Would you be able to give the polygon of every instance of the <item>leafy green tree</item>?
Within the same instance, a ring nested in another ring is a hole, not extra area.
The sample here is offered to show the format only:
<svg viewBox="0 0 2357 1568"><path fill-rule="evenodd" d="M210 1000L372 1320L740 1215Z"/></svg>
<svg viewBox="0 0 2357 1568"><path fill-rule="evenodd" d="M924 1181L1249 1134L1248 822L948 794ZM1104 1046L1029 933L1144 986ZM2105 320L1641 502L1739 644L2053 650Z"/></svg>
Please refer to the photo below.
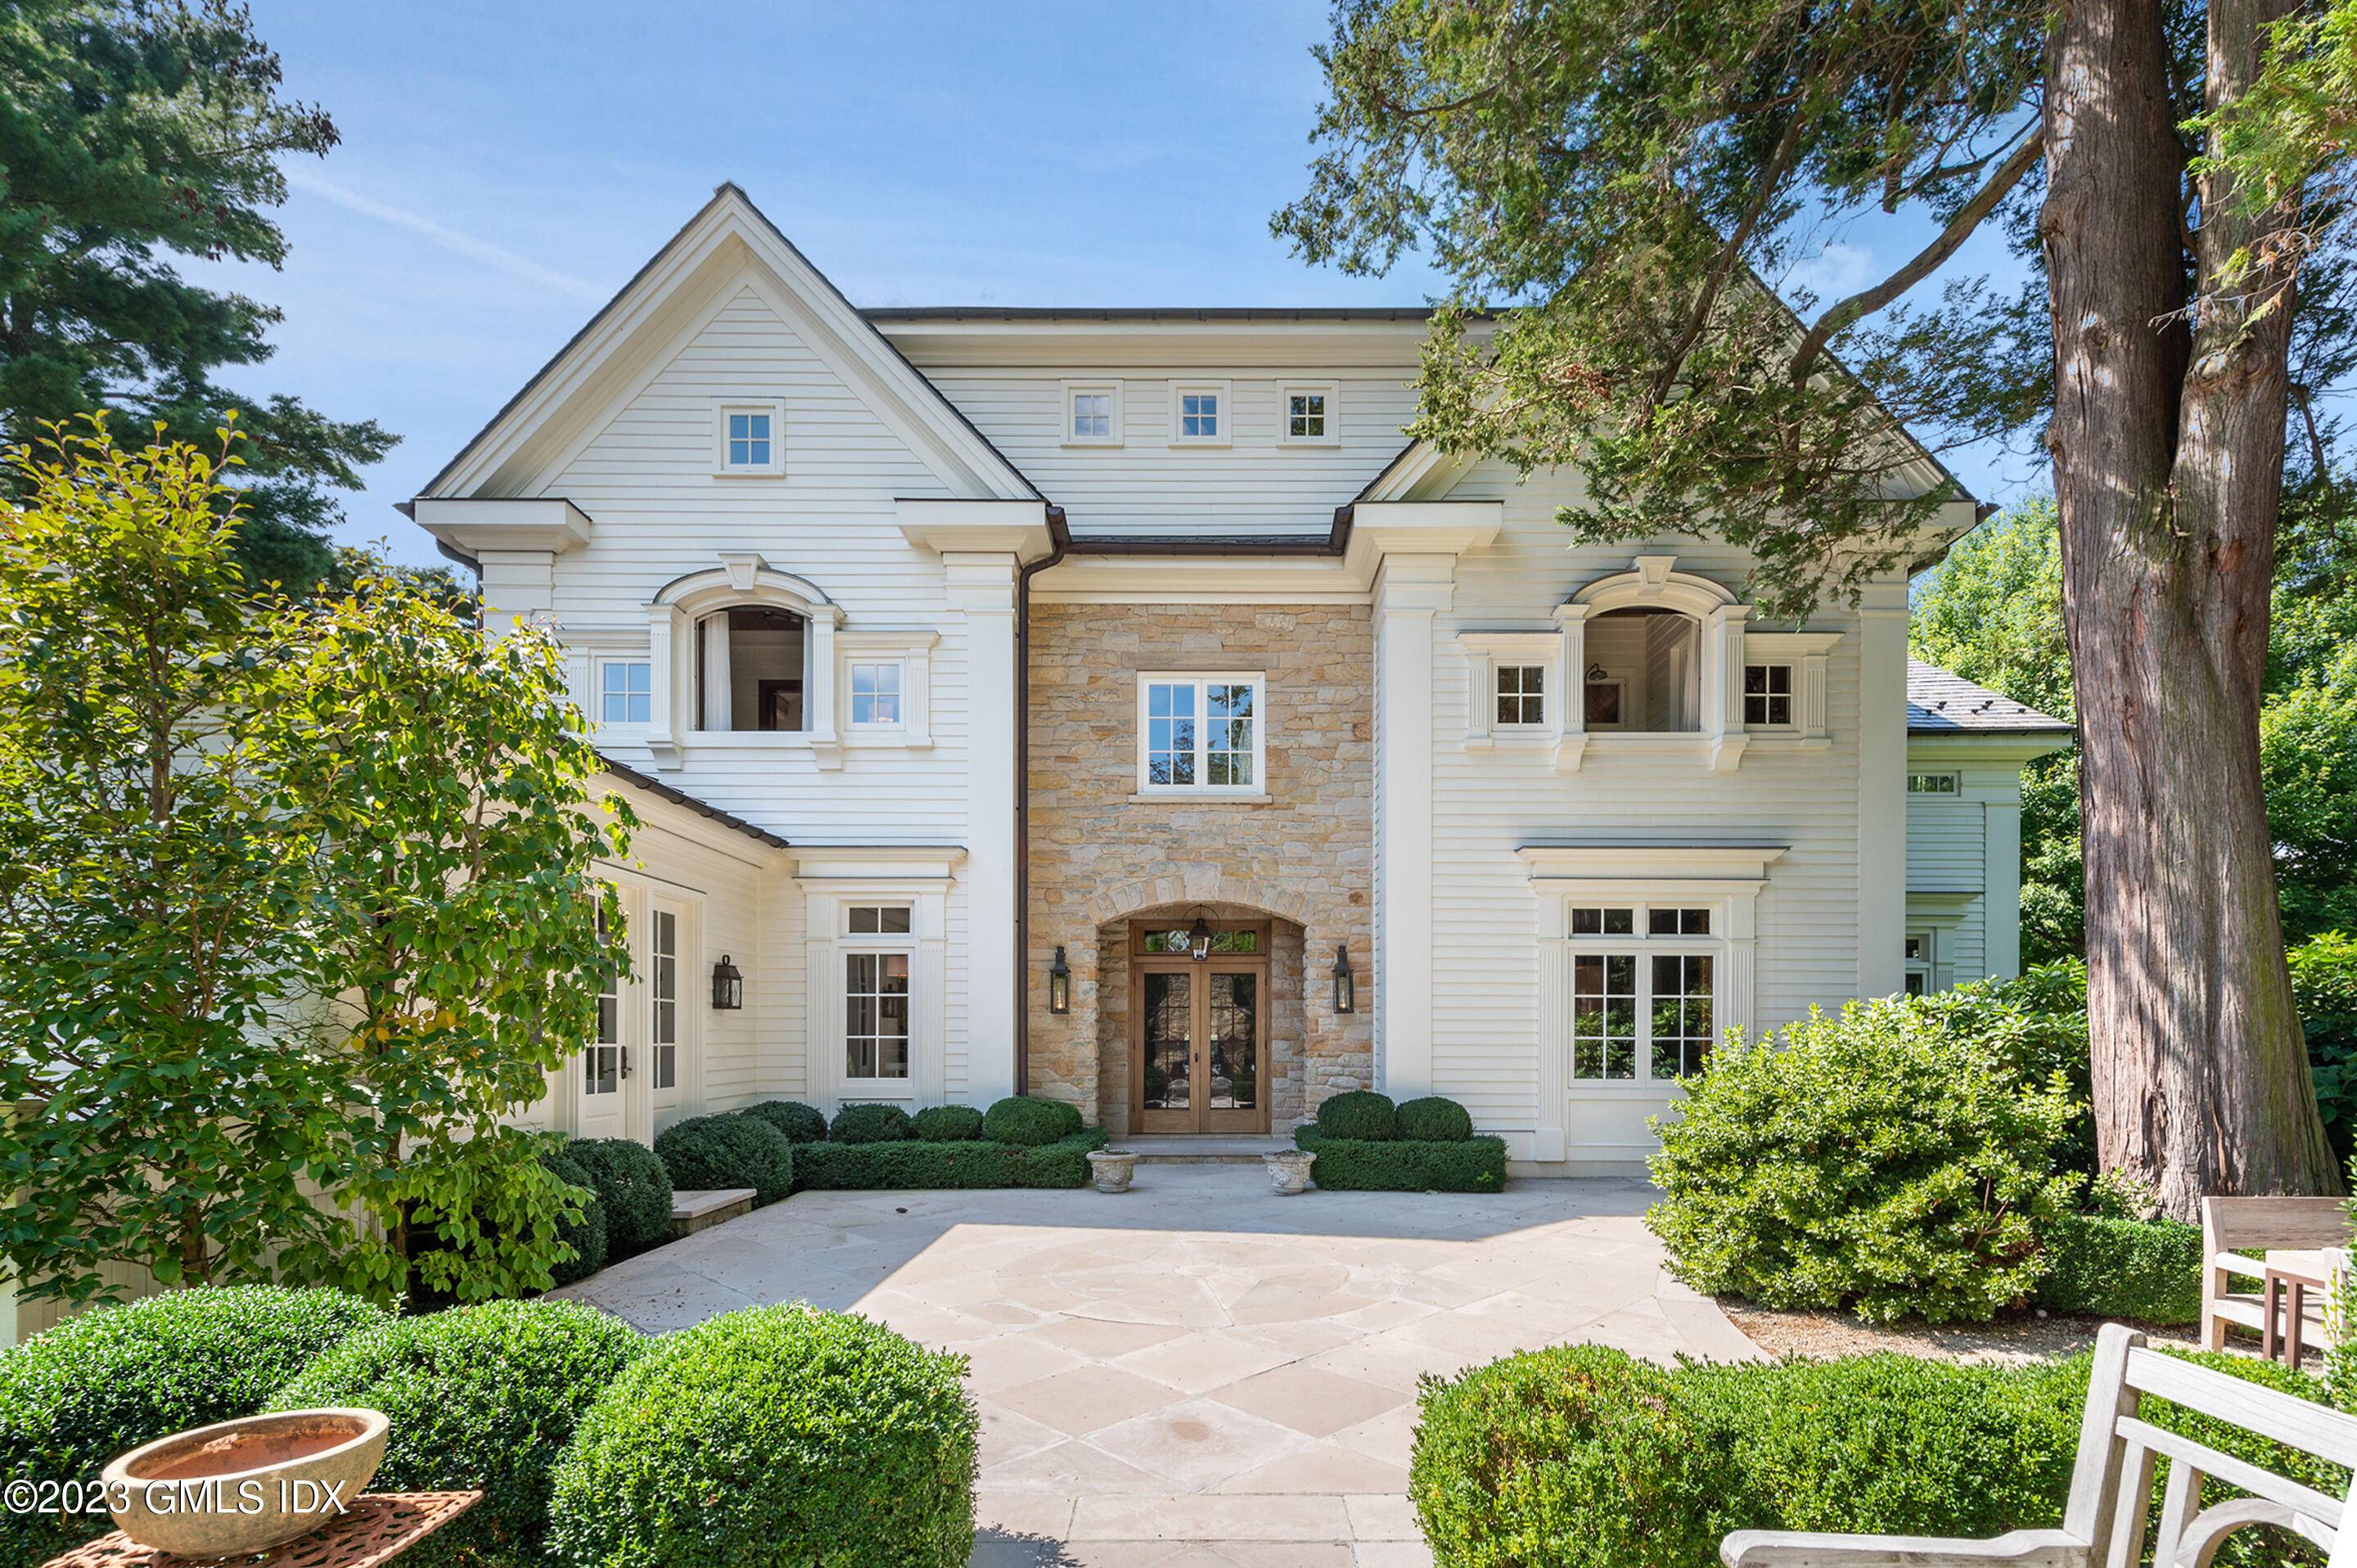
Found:
<svg viewBox="0 0 2357 1568"><path fill-rule="evenodd" d="M317 850L297 982L319 1004L317 1051L331 1062L353 1158L338 1195L372 1219L374 1245L347 1247L315 1273L380 1298L408 1288L467 1301L548 1287L562 1221L577 1217L578 1197L537 1158L536 1138L504 1120L544 1097L546 1073L565 1068L596 1031L599 992L626 967L625 948L600 936L621 928L619 902L595 864L626 855L632 816L619 797L592 807L585 787L601 765L567 696L562 650L545 632L525 626L491 639L429 583L395 574L363 576L345 597L286 609L279 639L288 648L262 721L274 779Z"/></svg>
<svg viewBox="0 0 2357 1568"><path fill-rule="evenodd" d="M288 809L257 724L275 651L263 643L232 557L235 510L220 481L224 460L181 443L126 454L96 424L38 455L21 448L5 459L24 499L0 532L0 1102L20 1105L0 1133L0 1255L26 1296L89 1300L107 1294L108 1265L141 1264L165 1283L202 1283L264 1274L273 1246L326 1245L335 1227L305 1192L304 1180L332 1180L336 1083L305 1041L274 1028L272 1012L307 912L311 843Z"/></svg>
<svg viewBox="0 0 2357 1568"><path fill-rule="evenodd" d="M324 111L284 97L280 60L254 34L246 9L227 0L21 0L0 12L0 424L15 441L30 441L43 425L102 409L117 411L120 429L207 433L241 410L243 512L237 545L249 579L306 592L331 573L334 560L323 532L342 515L331 491L359 488L359 468L383 456L396 440L371 421L336 421L290 397L241 398L215 381L223 368L258 364L273 351L264 336L281 312L245 296L205 289L180 274L175 257L283 263L286 241L267 212L285 199L282 157L328 153L339 137Z"/></svg>
<svg viewBox="0 0 2357 1568"><path fill-rule="evenodd" d="M2104 1165L2151 1181L2171 1211L2190 1216L2203 1192L2334 1190L2339 1178L2314 1102L2285 963L2257 739L2292 376L2298 255L2266 240L2299 220L2336 156L2319 142L2258 179L2219 159L2218 115L2249 92L2288 0L1972 0L1961 6L1868 0L1835 8L1749 0L1337 0L1308 191L1274 220L1307 257L1372 273L1422 245L1454 285L1427 344L1416 434L1453 451L1582 472L1589 502L1562 518L1585 539L1630 542L1708 527L1756 558L1753 591L1768 611L1792 613L1895 574L1922 551L1932 508L1950 497L1889 425L1892 416L1944 442L2042 430L2052 462L2081 742L2083 878L2097 1128ZM1929 242L1845 298L1771 293L1834 232L1877 209L1921 221ZM2018 293L1967 276L1928 299L1926 285L1978 235L2013 245L2030 275Z"/></svg>

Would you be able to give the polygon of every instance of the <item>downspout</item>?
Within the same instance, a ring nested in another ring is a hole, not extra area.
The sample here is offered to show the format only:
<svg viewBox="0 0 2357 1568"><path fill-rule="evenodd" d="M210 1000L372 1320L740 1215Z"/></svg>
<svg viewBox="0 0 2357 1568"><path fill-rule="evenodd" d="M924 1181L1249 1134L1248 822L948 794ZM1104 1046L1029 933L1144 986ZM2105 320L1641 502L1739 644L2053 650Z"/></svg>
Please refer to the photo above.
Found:
<svg viewBox="0 0 2357 1568"><path fill-rule="evenodd" d="M1044 558L1021 567L1018 573L1016 612L1017 657L1013 757L1015 775L1015 974L1014 1067L1015 1092L1020 1096L1028 1092L1028 739L1029 594L1032 577L1064 560L1071 542L1063 510L1050 502L1045 510L1052 550Z"/></svg>

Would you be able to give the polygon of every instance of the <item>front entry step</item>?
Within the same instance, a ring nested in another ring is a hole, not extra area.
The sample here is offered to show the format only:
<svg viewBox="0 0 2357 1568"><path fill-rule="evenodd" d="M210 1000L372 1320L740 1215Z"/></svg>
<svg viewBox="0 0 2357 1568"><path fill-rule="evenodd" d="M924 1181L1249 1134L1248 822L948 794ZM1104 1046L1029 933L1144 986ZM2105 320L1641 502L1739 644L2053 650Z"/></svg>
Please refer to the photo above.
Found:
<svg viewBox="0 0 2357 1568"><path fill-rule="evenodd" d="M1110 1147L1136 1154L1141 1164L1258 1164L1265 1154L1293 1149L1292 1138L1279 1134L1140 1134L1114 1139Z"/></svg>
<svg viewBox="0 0 2357 1568"><path fill-rule="evenodd" d="M674 1190L671 1219L673 1239L680 1239L750 1212L757 1192L752 1188L683 1189Z"/></svg>

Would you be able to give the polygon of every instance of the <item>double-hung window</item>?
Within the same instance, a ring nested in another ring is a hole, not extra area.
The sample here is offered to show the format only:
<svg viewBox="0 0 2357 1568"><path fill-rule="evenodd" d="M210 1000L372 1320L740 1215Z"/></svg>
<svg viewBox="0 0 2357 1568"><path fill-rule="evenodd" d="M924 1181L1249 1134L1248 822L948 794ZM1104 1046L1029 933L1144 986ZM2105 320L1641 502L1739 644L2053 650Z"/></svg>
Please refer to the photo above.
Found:
<svg viewBox="0 0 2357 1568"><path fill-rule="evenodd" d="M909 906L854 904L846 908L842 953L845 1020L843 1076L846 1086L905 1085L910 1075L910 977L914 946Z"/></svg>
<svg viewBox="0 0 2357 1568"><path fill-rule="evenodd" d="M1572 1046L1570 1078L1576 1083L1671 1081L1700 1071L1717 1036L1721 947L1714 906L1668 903L1576 905L1570 911Z"/></svg>
<svg viewBox="0 0 2357 1568"><path fill-rule="evenodd" d="M1264 678L1257 674L1148 674L1139 677L1139 786L1141 792L1261 793L1265 789L1265 718L1263 710Z"/></svg>

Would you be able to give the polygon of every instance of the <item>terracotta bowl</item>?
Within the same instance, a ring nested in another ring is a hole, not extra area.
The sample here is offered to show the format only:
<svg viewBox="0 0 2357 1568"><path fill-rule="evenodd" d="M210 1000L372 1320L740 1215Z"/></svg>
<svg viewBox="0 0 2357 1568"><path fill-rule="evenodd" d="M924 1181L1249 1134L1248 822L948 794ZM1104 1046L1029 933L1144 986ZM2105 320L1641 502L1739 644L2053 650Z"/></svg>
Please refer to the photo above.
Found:
<svg viewBox="0 0 2357 1568"><path fill-rule="evenodd" d="M133 1541L185 1557L206 1559L253 1553L294 1539L331 1521L364 1490L381 1465L390 1425L384 1413L362 1408L327 1408L252 1416L205 1426L154 1441L116 1458L102 1472L116 1524Z"/></svg>

